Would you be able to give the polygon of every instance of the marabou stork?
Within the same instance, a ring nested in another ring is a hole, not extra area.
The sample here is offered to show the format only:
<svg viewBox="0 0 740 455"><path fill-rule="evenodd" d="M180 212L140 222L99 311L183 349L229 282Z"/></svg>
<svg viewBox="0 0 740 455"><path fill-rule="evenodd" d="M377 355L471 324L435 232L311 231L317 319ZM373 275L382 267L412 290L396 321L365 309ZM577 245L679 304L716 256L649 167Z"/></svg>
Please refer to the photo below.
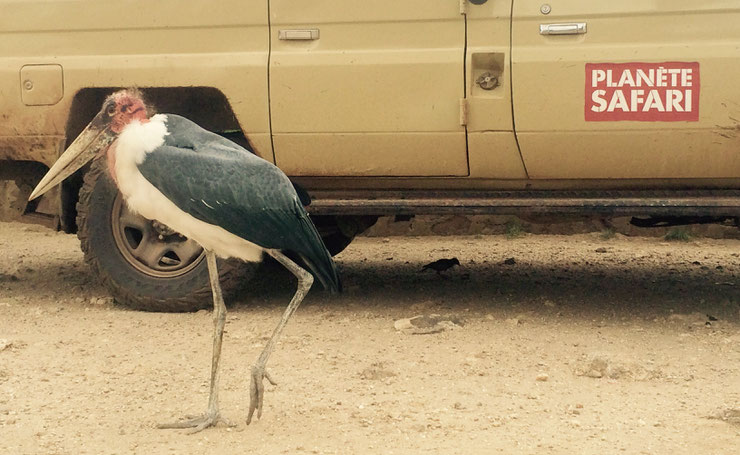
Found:
<svg viewBox="0 0 740 455"><path fill-rule="evenodd" d="M264 378L275 385L265 366L282 330L309 290L315 277L330 291L339 291L339 281L335 265L320 236L308 216L292 183L280 169L221 136L205 130L186 118L169 114L148 115L147 107L138 91L130 89L115 92L105 100L101 110L56 162L31 194L30 199L36 198L72 174L92 159L106 155L110 174L131 210L149 219L158 221L200 244L205 249L214 303L214 332L210 391L208 409L203 415L175 423L159 425L160 428L192 428L196 432L225 420L220 415L218 401L219 364L226 310L219 283L216 257L235 257L245 261L260 261L264 252L269 254L298 278L297 290L261 354L251 370L250 403L247 419L249 425L256 409L258 419L263 411ZM289 251L301 258L309 270L303 269L282 252Z"/></svg>

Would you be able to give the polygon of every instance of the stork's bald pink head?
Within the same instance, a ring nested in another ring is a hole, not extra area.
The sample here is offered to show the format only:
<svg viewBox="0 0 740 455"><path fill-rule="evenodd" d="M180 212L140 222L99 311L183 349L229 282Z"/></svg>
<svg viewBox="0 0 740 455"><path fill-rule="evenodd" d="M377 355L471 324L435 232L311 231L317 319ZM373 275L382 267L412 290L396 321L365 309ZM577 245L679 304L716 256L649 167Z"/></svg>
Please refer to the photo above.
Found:
<svg viewBox="0 0 740 455"><path fill-rule="evenodd" d="M133 120L146 121L148 117L148 112L145 104L139 91L135 89L126 89L114 93L108 97L104 103L104 111L110 118L110 128L114 133L119 134L123 129L127 125Z"/></svg>

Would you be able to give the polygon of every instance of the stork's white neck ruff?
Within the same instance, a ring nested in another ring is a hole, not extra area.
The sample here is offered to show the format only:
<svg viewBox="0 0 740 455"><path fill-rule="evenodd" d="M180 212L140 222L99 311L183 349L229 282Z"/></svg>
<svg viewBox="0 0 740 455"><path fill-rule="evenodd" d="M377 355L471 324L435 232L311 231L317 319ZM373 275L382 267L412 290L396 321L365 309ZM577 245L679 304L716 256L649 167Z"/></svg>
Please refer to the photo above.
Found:
<svg viewBox="0 0 740 455"><path fill-rule="evenodd" d="M163 114L153 115L147 122L132 121L125 127L114 144L115 161L112 167L113 177L127 204L131 210L149 219L156 220L198 243L222 258L235 257L252 263L262 260L262 248L225 230L219 226L200 221L178 207L166 197L143 176L138 168L149 153L156 153L156 149L163 145L165 136L169 134L166 126L167 116ZM165 169L161 172L169 172Z"/></svg>
<svg viewBox="0 0 740 455"><path fill-rule="evenodd" d="M124 127L118 139L118 144L125 143L129 156L134 159L136 164L141 164L148 153L163 145L165 136L169 134L166 125L166 115L160 114L152 116L147 122L142 122L134 120ZM123 158L121 154L122 150L118 150L118 157Z"/></svg>

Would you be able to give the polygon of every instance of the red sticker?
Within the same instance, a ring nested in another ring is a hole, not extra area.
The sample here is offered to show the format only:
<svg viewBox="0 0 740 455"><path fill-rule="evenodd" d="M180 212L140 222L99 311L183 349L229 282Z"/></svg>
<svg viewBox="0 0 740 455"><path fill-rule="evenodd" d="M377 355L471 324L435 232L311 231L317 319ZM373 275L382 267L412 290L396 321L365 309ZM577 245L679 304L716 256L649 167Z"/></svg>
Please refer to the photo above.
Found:
<svg viewBox="0 0 740 455"><path fill-rule="evenodd" d="M699 121L699 103L700 79L698 62L664 62L662 63L586 63L585 68L585 121Z"/></svg>

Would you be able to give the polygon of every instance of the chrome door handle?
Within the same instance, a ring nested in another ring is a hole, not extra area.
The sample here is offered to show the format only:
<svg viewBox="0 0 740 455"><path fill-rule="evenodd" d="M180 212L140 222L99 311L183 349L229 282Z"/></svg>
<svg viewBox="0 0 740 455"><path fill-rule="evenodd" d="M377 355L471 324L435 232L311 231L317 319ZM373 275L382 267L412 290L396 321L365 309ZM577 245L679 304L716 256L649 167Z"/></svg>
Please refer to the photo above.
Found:
<svg viewBox="0 0 740 455"><path fill-rule="evenodd" d="M315 40L319 39L319 29L290 29L286 30L279 30L279 34L278 38L281 40Z"/></svg>
<svg viewBox="0 0 740 455"><path fill-rule="evenodd" d="M587 26L585 22L583 23L568 23L546 24L540 24L540 35L566 35L583 34L587 33Z"/></svg>

